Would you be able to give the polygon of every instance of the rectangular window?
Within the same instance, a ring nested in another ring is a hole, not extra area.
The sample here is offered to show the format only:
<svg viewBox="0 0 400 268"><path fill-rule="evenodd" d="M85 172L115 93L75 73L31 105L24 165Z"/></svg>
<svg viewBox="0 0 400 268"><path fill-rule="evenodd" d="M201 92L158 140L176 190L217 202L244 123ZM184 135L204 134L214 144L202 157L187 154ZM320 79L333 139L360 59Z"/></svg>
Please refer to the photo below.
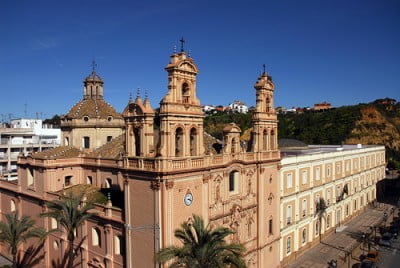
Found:
<svg viewBox="0 0 400 268"><path fill-rule="evenodd" d="M90 137L86 136L84 136L83 139L83 147L86 149L90 148Z"/></svg>
<svg viewBox="0 0 400 268"><path fill-rule="evenodd" d="M327 192L327 205L329 206L331 202L331 192L329 189Z"/></svg>
<svg viewBox="0 0 400 268"><path fill-rule="evenodd" d="M107 142L113 141L112 140L112 136L107 136Z"/></svg>
<svg viewBox="0 0 400 268"><path fill-rule="evenodd" d="M28 173L28 177L27 175L28 183L28 187L32 188L33 186L34 188L34 170L31 168L29 168L27 169Z"/></svg>
<svg viewBox="0 0 400 268"><path fill-rule="evenodd" d="M302 171L302 184L306 184L307 182L307 171L303 170L305 171Z"/></svg>
<svg viewBox="0 0 400 268"><path fill-rule="evenodd" d="M238 179L239 173L238 171L232 171L229 175L229 191L232 192L236 192L237 190Z"/></svg>
<svg viewBox="0 0 400 268"><path fill-rule="evenodd" d="M292 174L290 173L288 174L287 175L287 188L292 188Z"/></svg>
<svg viewBox="0 0 400 268"><path fill-rule="evenodd" d="M288 237L287 240L287 250L286 251L288 255L291 251L291 237Z"/></svg>
<svg viewBox="0 0 400 268"><path fill-rule="evenodd" d="M307 201L305 198L302 202L302 217L305 217L307 213Z"/></svg>
<svg viewBox="0 0 400 268"><path fill-rule="evenodd" d="M315 170L316 174L315 175L316 180L320 180L320 169L318 166Z"/></svg>
<svg viewBox="0 0 400 268"><path fill-rule="evenodd" d="M269 221L269 234L272 235L273 233L273 221L271 218Z"/></svg>
<svg viewBox="0 0 400 268"><path fill-rule="evenodd" d="M331 175L331 170L330 166L327 166L327 177L330 177Z"/></svg>
<svg viewBox="0 0 400 268"><path fill-rule="evenodd" d="M289 204L289 206L287 206L286 216L287 220L287 225L290 225L291 223L292 208Z"/></svg>
<svg viewBox="0 0 400 268"><path fill-rule="evenodd" d="M337 167L336 172L338 174L342 173L341 172L341 166L339 162L336 167Z"/></svg>

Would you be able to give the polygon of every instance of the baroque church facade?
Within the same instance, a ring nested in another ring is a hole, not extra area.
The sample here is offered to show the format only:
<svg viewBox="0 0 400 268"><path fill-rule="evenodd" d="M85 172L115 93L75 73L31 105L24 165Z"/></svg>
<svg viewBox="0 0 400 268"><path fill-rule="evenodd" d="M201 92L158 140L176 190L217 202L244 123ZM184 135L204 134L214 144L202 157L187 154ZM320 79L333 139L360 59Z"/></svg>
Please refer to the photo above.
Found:
<svg viewBox="0 0 400 268"><path fill-rule="evenodd" d="M83 99L72 107L61 121L63 146L43 152L19 157L19 179L17 183L0 182L1 215L17 210L36 219L40 225L48 229L58 228L57 223L49 219L38 218L39 214L47 210L45 201L54 199L67 190L82 187L89 198L90 192L101 191L109 196L105 203L96 203L97 215L86 222L77 232L78 240L84 238L76 262L84 267L154 267L154 253L161 248L178 243L173 234L182 222L192 221L193 214L201 215L211 226L227 226L236 232L228 239L243 243L247 250L245 258L249 267L279 267L279 209L278 172L280 157L277 142L277 119L273 105L274 85L270 76L264 72L255 83L256 107L252 118L253 130L251 142L245 147L240 141L240 128L232 122L223 129L223 144L203 131L203 114L197 94L196 82L198 69L194 61L183 50L179 53L173 53L165 69L168 74L168 91L161 101L158 114L151 106L147 96L143 101L138 94L135 100L131 99L121 115L110 105L105 102L103 96L103 81L94 71L84 81ZM46 242L44 263L47 268L60 258L67 245L65 233L52 233Z"/></svg>
<svg viewBox="0 0 400 268"><path fill-rule="evenodd" d="M133 101L132 97L121 115L104 100L103 81L94 69L84 81L84 92L82 100L75 104L61 120L62 146L42 152L19 157L18 181L0 181L0 216L15 211L32 217L45 229L60 229L56 221L37 216L47 211L46 201L54 200L67 191L85 191L85 200L95 201L96 216L86 221L76 232L78 252L77 267L117 268L128 267L159 267L154 261L154 255L162 248L179 243L173 232L184 222L191 222L194 214L200 215L211 227L224 226L236 231L228 240L242 243L246 248L245 260L248 267L280 267L317 242L318 234L329 233L334 225L345 221L362 210L376 195L376 182L384 177L384 147L362 148L319 152L311 151L310 155L282 160L277 139L277 116L274 107L274 84L271 77L264 71L254 84L256 105L252 115L252 130L250 142L240 142L241 129L233 123L227 124L223 130L223 142L204 132L203 114L197 94L197 64L182 50L178 53L173 53L165 69L168 75L168 91L160 102L159 110L153 109L147 96L143 100L139 94ZM63 230L50 234L44 245L42 262L39 267L52 267L60 261L68 244ZM331 220L317 220L314 213L320 198L333 201L327 211ZM345 186L350 190L341 200L331 198L335 190L340 195ZM346 173L340 174L331 167L339 164L346 167ZM354 165L364 159L378 159L362 167ZM351 200L354 209L346 209ZM364 183L364 177L371 182ZM30 244L23 245L26 250Z"/></svg>

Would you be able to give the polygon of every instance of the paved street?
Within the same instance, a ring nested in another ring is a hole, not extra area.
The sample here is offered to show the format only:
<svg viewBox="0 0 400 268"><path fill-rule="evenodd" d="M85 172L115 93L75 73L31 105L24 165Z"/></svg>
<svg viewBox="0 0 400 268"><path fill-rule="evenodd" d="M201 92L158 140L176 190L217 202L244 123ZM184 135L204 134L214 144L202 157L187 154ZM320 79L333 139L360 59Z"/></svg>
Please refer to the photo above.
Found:
<svg viewBox="0 0 400 268"><path fill-rule="evenodd" d="M388 205L375 209L369 208L363 213L340 228L338 228L338 231L325 238L322 242L311 249L290 264L285 267L290 268L326 268L328 260L335 259L338 261L338 267L350 267L354 268L358 267L359 257L362 253L360 247L361 233L371 233L370 226L378 226L382 221L383 215L385 210L389 210L389 206ZM397 247L387 251L385 254L392 254L394 253L397 258L400 249L397 241ZM385 267L390 268L399 266L386 266L391 265L382 254L382 261L387 263L379 268ZM351 255L347 254L352 251Z"/></svg>

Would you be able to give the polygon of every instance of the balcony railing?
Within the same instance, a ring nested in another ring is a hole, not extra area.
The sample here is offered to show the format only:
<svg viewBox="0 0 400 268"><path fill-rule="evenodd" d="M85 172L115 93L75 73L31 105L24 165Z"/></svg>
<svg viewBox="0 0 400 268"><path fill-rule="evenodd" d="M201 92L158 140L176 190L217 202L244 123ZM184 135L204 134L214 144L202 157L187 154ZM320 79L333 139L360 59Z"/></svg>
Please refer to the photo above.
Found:
<svg viewBox="0 0 400 268"><path fill-rule="evenodd" d="M277 160L281 157L278 151L273 152L259 153L250 153L246 152L233 154L209 155L203 156L168 158L170 159L155 158L127 157L125 161L125 167L133 169L142 169L154 171L171 170L191 169L207 167L228 164L233 161L239 160L244 161L266 160L275 159Z"/></svg>

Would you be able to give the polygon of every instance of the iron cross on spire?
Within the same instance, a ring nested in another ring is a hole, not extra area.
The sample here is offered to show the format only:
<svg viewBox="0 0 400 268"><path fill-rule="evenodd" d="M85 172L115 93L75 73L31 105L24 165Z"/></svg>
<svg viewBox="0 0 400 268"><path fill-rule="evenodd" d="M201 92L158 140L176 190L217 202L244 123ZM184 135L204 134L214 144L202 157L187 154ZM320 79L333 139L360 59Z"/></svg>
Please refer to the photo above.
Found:
<svg viewBox="0 0 400 268"><path fill-rule="evenodd" d="M263 74L267 73L266 72L266 66L267 65L263 64Z"/></svg>
<svg viewBox="0 0 400 268"><path fill-rule="evenodd" d="M184 52L184 43L186 42L183 37L179 40L181 44L181 52Z"/></svg>
<svg viewBox="0 0 400 268"><path fill-rule="evenodd" d="M91 65L92 67L92 72L95 72L95 70L97 66L96 61L95 63L95 59L94 58Z"/></svg>

